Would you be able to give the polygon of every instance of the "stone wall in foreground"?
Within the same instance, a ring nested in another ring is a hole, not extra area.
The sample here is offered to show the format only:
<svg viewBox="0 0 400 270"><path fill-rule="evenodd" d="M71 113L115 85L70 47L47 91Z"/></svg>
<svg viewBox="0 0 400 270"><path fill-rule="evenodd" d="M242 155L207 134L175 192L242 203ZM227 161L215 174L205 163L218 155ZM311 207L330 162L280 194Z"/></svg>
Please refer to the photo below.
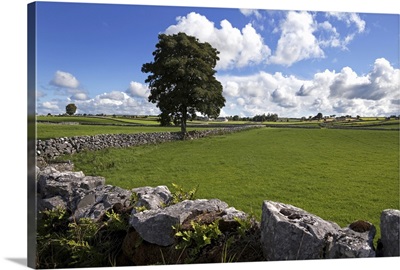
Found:
<svg viewBox="0 0 400 270"><path fill-rule="evenodd" d="M99 222L107 211L113 210L128 213L130 229L126 233L122 250L125 257L134 265L154 264L162 260L154 255L147 257L143 254L160 254L160 250L171 251L176 243L173 226L179 226L183 228L193 220L210 223L218 219L221 232L227 236L232 235L241 223L237 219L247 220L249 215L232 207L218 199L205 199L187 200L174 204L170 204L172 195L167 186L147 187L138 187L130 190L126 190L116 186L106 185L104 177L86 176L82 171L76 172L71 162L50 164L37 169L37 211L59 207L69 209L72 220L78 221L82 218L89 218ZM284 203L265 200L259 204L262 209L261 223L253 219L252 230L247 232L248 239L241 249L251 248L244 259L268 261L347 258L388 257L399 256L400 210L386 209L382 211L380 221L381 237L378 242L378 247L374 246L376 227L368 221L358 220L343 228L333 222L325 220L302 209ZM210 255L205 248L202 262L218 263L222 257L211 257L219 247L210 247ZM139 211L137 207L143 207L148 210Z"/></svg>

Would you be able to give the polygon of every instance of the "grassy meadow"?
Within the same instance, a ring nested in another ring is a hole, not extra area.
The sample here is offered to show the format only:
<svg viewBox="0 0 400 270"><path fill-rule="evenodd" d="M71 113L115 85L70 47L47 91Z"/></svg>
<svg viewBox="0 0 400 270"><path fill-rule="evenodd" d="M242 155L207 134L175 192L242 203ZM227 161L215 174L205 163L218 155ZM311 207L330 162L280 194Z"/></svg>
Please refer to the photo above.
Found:
<svg viewBox="0 0 400 270"><path fill-rule="evenodd" d="M291 129L279 128L259 128L228 135L217 136L189 141L179 141L161 144L120 149L107 149L96 152L85 152L62 158L72 160L77 170L81 170L87 175L98 175L106 177L106 183L129 189L142 186L166 185L171 189L174 182L187 190L198 186L197 198L218 198L236 208L261 218L261 205L264 200L272 200L294 205L344 227L354 221L361 219L370 221L377 227L378 233L376 239L380 236L379 221L381 211L388 208L399 209L399 132L379 130Z"/></svg>
<svg viewBox="0 0 400 270"><path fill-rule="evenodd" d="M138 133L161 132L180 132L180 127L178 126L161 127L156 117L127 118L120 116L115 117L105 116L49 116L37 116L36 131L36 139L45 140L53 138L79 136L83 136L87 135L92 136L98 134L129 134ZM222 128L228 124L230 125L234 124L237 125L250 124L244 121L226 122L189 121L187 128L188 131L208 129L218 127Z"/></svg>
<svg viewBox="0 0 400 270"><path fill-rule="evenodd" d="M147 126L143 126L103 125L63 125L55 124L37 123L37 131L36 133L37 139L44 140L52 138L68 137L77 136L83 136L87 135L91 136L99 134L131 134L138 133L161 132L180 132L180 127L170 126L172 127ZM205 128L192 128L188 127L188 131L195 130L207 129Z"/></svg>
<svg viewBox="0 0 400 270"><path fill-rule="evenodd" d="M60 116L37 116L36 119L41 122L57 123L74 122L84 124L112 124L116 125L121 124L144 125L160 125L157 121L157 117L145 117L129 118L121 116L67 116L64 115Z"/></svg>

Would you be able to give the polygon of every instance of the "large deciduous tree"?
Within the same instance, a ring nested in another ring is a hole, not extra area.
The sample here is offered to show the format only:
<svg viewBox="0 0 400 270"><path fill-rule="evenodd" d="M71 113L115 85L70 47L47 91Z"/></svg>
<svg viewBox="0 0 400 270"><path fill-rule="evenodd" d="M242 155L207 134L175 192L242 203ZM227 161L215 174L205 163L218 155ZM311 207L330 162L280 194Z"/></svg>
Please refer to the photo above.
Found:
<svg viewBox="0 0 400 270"><path fill-rule="evenodd" d="M202 43L195 37L186 35L184 32L172 35L160 34L158 37L159 41L156 45L156 49L153 53L154 58L153 62L143 64L141 72L150 73L145 81L149 84L150 94L148 98L149 102L156 103L161 112L159 116L161 125L167 125L171 123L180 124L182 133L186 134L186 121L195 117L197 112L210 117L216 118L220 115L220 110L225 104L225 99L222 94L222 85L215 77L216 72L214 69L219 58L218 56L219 52L208 43Z"/></svg>
<svg viewBox="0 0 400 270"><path fill-rule="evenodd" d="M72 115L75 114L76 110L77 110L77 106L75 104L71 103L72 104L68 104L66 107L66 112L68 115Z"/></svg>

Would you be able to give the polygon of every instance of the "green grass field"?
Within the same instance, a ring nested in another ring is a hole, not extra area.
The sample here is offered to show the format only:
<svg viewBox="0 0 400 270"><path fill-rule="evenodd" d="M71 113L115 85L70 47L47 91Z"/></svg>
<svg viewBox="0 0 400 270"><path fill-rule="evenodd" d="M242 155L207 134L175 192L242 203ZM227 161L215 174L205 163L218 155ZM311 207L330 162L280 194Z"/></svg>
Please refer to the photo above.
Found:
<svg viewBox="0 0 400 270"><path fill-rule="evenodd" d="M319 216L345 226L359 219L371 221L377 228L379 237L379 220L381 211L388 208L399 209L399 131L308 129L262 128L223 136L218 136L190 141L180 141L156 145L135 147L126 149L108 149L97 152L85 152L64 158L73 160L76 170L81 170L87 175L100 175L105 177L107 183L129 189L135 187L165 185L172 187L171 183L175 183L189 189L198 186L197 198L218 198L237 208L260 218L262 201L271 200L295 205Z"/></svg>
<svg viewBox="0 0 400 270"><path fill-rule="evenodd" d="M135 133L164 132L179 132L181 127L176 127L142 126L123 126L115 125L117 126L109 125L67 125L57 124L37 123L36 127L36 138L42 140L53 138L67 137L78 136L90 135L103 134L131 134ZM196 130L201 130L207 128L194 128L188 127L187 131Z"/></svg>
<svg viewBox="0 0 400 270"><path fill-rule="evenodd" d="M370 121L350 122L343 122L333 123L333 125L345 126L358 127L366 127L374 129L374 128L385 129L398 129L400 128L400 124L399 120L386 120L382 121L376 120L370 120Z"/></svg>
<svg viewBox="0 0 400 270"><path fill-rule="evenodd" d="M58 123L67 122L77 122L85 124L123 124L146 125L159 125L156 117L151 117L143 118L145 117L137 118L129 118L117 116L116 117L106 116L37 116L37 121L48 122Z"/></svg>

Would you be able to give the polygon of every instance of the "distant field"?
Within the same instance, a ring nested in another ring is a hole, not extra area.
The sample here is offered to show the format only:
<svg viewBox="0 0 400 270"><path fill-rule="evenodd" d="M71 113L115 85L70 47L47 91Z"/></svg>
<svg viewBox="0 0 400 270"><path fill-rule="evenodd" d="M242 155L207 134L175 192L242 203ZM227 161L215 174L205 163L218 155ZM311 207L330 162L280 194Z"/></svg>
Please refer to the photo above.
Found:
<svg viewBox="0 0 400 270"><path fill-rule="evenodd" d="M371 118L367 118L367 120L357 121L359 120L343 121L325 121L321 120L305 121L275 122L262 122L271 127L283 127L287 126L306 127L318 127L323 128L336 127L340 128L341 127L362 128L375 129L391 129L400 130L400 121L395 119L390 120Z"/></svg>
<svg viewBox="0 0 400 270"><path fill-rule="evenodd" d="M59 123L62 122L77 122L87 124L126 124L147 125L159 125L155 117L143 118L132 118L118 117L86 116L38 116L37 119L38 121Z"/></svg>
<svg viewBox="0 0 400 270"><path fill-rule="evenodd" d="M106 177L107 183L125 188L164 185L171 187L172 182L189 189L199 185L197 198L218 198L239 209L249 213L253 213L260 219L262 200L272 200L295 205L319 216L345 226L358 219L365 219L377 226L379 238L379 220L381 211L388 208L399 208L399 131L354 130L262 128L224 136L218 136L190 141L181 141L149 146L143 146L125 149L108 149L97 152L86 152L64 158L73 160L77 170L82 170L87 175L100 175Z"/></svg>
<svg viewBox="0 0 400 270"><path fill-rule="evenodd" d="M333 123L331 124L341 126L360 127L376 128L393 129L398 129L400 128L400 124L399 120L371 120L373 119L366 121L344 122L340 122Z"/></svg>
<svg viewBox="0 0 400 270"><path fill-rule="evenodd" d="M55 123L66 122L77 122L87 124L93 123L94 124L124 124L147 125L159 125L159 122L157 121L157 117L152 116L150 117L145 117L131 118L119 116L114 117L110 116L38 116L37 120L41 122L51 122ZM227 122L211 121L190 120L186 123L189 125L216 125L234 125L249 124L253 124L256 122L246 121L231 121Z"/></svg>
<svg viewBox="0 0 400 270"><path fill-rule="evenodd" d="M224 122L214 121L203 121L195 120L186 122L188 126L204 126L204 127L217 125L223 127L229 125L258 124L273 126L295 125L299 127L305 126L306 127L319 127L325 125L329 126L359 127L394 129L400 129L400 120L385 120L385 118L367 117L368 118L363 118L359 121L354 119L351 121L337 121L333 122L329 121L325 122L323 120L301 121L299 119L279 120L275 122L233 121ZM118 125L159 126L159 122L157 121L157 117L153 116L145 117L137 117L135 118L120 116L44 116L37 116L37 120L41 123L45 122L54 123L58 123L73 122L88 125Z"/></svg>
<svg viewBox="0 0 400 270"><path fill-rule="evenodd" d="M165 127L161 127L156 117L127 118L123 117L80 116L37 116L37 139L45 140L46 139L64 137L81 136L85 135L130 133L153 132L180 132L180 127L175 126ZM251 122L239 121L224 122L208 121L188 121L187 126L187 131L208 129L218 127L224 127L228 125L234 125L251 124Z"/></svg>
<svg viewBox="0 0 400 270"><path fill-rule="evenodd" d="M53 124L37 123L36 128L37 129L36 136L37 139L44 140L52 138L68 137L77 136L93 135L102 134L129 134L133 133L166 132L179 132L181 128L177 127L170 127L148 126L125 126L91 125L73 125ZM193 130L201 130L206 128L190 128L189 126L188 131Z"/></svg>

